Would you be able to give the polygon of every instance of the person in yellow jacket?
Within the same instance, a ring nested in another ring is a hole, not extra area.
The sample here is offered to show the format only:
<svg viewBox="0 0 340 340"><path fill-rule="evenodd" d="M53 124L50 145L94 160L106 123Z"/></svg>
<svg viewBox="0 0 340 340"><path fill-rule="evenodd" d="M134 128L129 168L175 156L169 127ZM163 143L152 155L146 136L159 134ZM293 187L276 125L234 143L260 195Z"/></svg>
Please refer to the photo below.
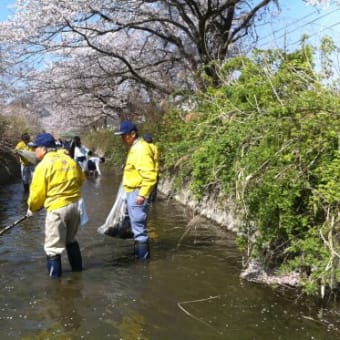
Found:
<svg viewBox="0 0 340 340"><path fill-rule="evenodd" d="M151 149L153 154L153 158L155 163L155 167L157 174L158 174L156 183L154 188L151 194L150 193L149 201L151 202L155 202L157 195L157 188L159 179L160 165L160 152L158 146L154 143L152 134L148 133L143 137L146 142L150 144L149 145Z"/></svg>
<svg viewBox="0 0 340 340"><path fill-rule="evenodd" d="M138 259L145 260L150 257L149 241L147 229L147 218L149 202L148 199L156 183L158 175L155 164L152 151L149 145L143 138L139 138L136 125L130 121L122 121L119 127L119 131L115 132L116 135L121 135L122 141L130 147L127 157L124 169L122 184L127 195L127 207L134 239L135 241L135 254Z"/></svg>
<svg viewBox="0 0 340 340"><path fill-rule="evenodd" d="M66 248L69 261L73 271L82 271L82 259L79 245L75 237L80 225L80 214L78 202L81 197L81 186L85 179L83 172L77 163L68 155L62 152L58 152L56 146L54 137L48 133L43 133L38 135L32 145L35 149L36 158L40 161L36 167L31 184L30 193L28 199L28 207L27 216L31 216L35 212L44 207L47 211L45 222L45 233L44 250L47 256L47 267L50 278L56 278L60 277L62 273L61 262L61 254Z"/></svg>
<svg viewBox="0 0 340 340"><path fill-rule="evenodd" d="M24 191L27 192L29 191L29 187L32 180L33 173L34 171L35 165L21 155L19 154L21 169L21 175L24 188ZM20 140L15 147L15 152L19 153L21 151L27 151L32 152L35 150L30 146L29 145L30 139L30 135L27 133L23 133Z"/></svg>

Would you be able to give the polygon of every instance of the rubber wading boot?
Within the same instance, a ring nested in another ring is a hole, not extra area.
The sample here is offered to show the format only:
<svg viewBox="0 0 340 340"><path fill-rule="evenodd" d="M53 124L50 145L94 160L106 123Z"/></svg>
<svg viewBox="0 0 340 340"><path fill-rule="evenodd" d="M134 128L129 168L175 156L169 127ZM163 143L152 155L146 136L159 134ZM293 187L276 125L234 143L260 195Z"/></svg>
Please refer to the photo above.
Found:
<svg viewBox="0 0 340 340"><path fill-rule="evenodd" d="M149 259L150 257L149 241L144 242L140 242L136 241L134 246L135 250L135 254L138 259L143 261Z"/></svg>
<svg viewBox="0 0 340 340"><path fill-rule="evenodd" d="M56 255L54 256L47 256L47 266L49 275L52 279L61 277L62 270L61 263L61 255Z"/></svg>
<svg viewBox="0 0 340 340"><path fill-rule="evenodd" d="M79 245L77 241L76 241L66 245L66 248L69 261L71 268L73 272L78 272L82 271L82 259L80 250Z"/></svg>

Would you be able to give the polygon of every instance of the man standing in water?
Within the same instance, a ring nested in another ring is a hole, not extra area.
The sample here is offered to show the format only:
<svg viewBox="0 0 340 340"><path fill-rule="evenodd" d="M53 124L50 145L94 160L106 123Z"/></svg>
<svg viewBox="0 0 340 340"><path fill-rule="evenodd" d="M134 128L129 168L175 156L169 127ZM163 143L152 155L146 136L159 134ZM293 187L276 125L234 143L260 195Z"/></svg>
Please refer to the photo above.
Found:
<svg viewBox="0 0 340 340"><path fill-rule="evenodd" d="M35 170L28 199L28 207L27 216L31 216L33 212L35 212L44 207L47 211L45 223L45 236L44 249L47 256L47 267L50 278L56 278L60 277L62 273L61 262L61 255L66 246L68 258L73 271L82 271L82 259L80 249L75 237L79 228L80 222L80 214L78 206L78 202L81 197L81 186L85 178L83 173L77 162L64 153L57 151L54 137L48 133L43 133L38 135L32 145L35 149L36 158L40 161Z"/></svg>
<svg viewBox="0 0 340 340"><path fill-rule="evenodd" d="M34 152L33 148L29 146L30 139L30 135L27 133L23 133L21 137L21 139L18 143L15 148L15 152L19 154L21 167L21 174L25 193L29 191L29 187L32 180L32 177L34 170L35 165L21 155L20 152L23 151Z"/></svg>
<svg viewBox="0 0 340 340"><path fill-rule="evenodd" d="M127 204L131 227L134 236L135 244L135 254L138 259L145 260L150 257L149 242L147 227L147 217L149 201L148 199L156 183L158 175L150 146L145 142L143 138L139 138L137 129L134 123L130 121L124 121L120 123L119 131L115 132L116 135L121 135L122 141L130 147L124 169L122 184L127 195Z"/></svg>

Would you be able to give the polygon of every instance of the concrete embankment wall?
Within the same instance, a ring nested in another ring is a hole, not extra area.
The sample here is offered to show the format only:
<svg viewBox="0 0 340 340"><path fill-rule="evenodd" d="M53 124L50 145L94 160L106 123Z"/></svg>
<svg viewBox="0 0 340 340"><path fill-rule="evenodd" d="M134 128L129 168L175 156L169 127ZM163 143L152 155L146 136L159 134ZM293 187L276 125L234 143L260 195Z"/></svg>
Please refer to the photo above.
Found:
<svg viewBox="0 0 340 340"><path fill-rule="evenodd" d="M218 193L210 193L198 202L194 197L188 188L182 188L179 193L174 193L173 186L173 179L164 179L159 182L158 190L167 196L172 197L182 204L191 208L196 213L214 221L225 229L235 232L237 232L237 227L240 222L237 217L237 213L235 209L235 205L224 198L219 197Z"/></svg>
<svg viewBox="0 0 340 340"><path fill-rule="evenodd" d="M173 180L171 179L165 179L160 181L158 189L164 194L175 199L182 204L191 208L198 214L206 217L214 221L223 228L237 233L241 221L238 217L242 214L238 214L233 203L228 201L225 197L220 197L218 193L209 193L199 202L197 202L188 188L182 188L178 193L174 193L172 184ZM299 273L293 272L285 274L277 275L273 272L269 273L265 271L262 265L256 260L252 259L247 265L247 267L242 269L240 277L246 280L263 284L272 285L279 285L295 287L299 286Z"/></svg>

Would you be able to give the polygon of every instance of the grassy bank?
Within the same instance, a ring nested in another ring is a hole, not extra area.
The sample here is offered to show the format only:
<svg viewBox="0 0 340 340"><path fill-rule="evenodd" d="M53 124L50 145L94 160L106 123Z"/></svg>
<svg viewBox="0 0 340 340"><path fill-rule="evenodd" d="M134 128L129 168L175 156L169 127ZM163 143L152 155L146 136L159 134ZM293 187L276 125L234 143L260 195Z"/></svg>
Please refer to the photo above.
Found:
<svg viewBox="0 0 340 340"><path fill-rule="evenodd" d="M307 45L290 54L279 51L256 51L252 57L235 58L224 64L220 76L226 85L216 88L211 88L191 99L195 104L194 111L188 112L173 109L163 120L160 140L165 171L176 178L174 190L179 189L189 182L191 190L199 200L207 192L218 192L220 199L231 198L242 212L242 223L239 227L239 245L251 259L256 258L267 269L282 272L296 271L300 273L305 292L312 294L318 293L320 287L335 288L340 280L339 264L339 249L340 155L339 151L340 123L339 115L340 99L337 87L326 83L326 75L317 73L313 66L313 50Z"/></svg>

